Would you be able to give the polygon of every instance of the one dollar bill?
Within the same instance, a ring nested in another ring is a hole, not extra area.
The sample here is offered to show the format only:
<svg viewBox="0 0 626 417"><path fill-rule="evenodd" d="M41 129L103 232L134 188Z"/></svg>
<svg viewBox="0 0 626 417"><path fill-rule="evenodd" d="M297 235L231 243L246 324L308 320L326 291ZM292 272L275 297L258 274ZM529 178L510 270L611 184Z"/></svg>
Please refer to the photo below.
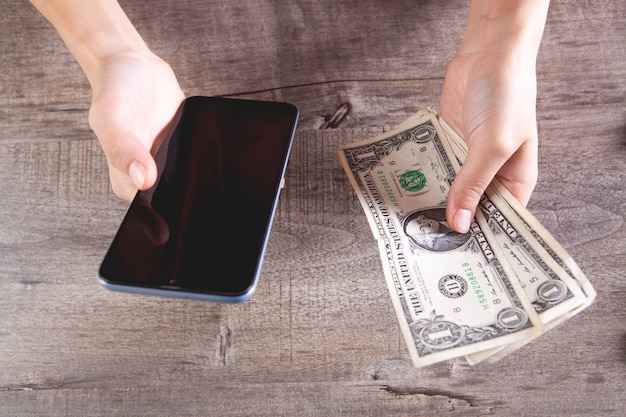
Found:
<svg viewBox="0 0 626 417"><path fill-rule="evenodd" d="M544 332L557 326L592 304L597 294L590 282L569 254L526 208L514 197L498 179L494 178L483 197L479 206L480 211L488 218L495 238L513 254L515 252L526 259L535 258L539 271L527 269L528 263L518 262L519 257L515 256L511 260L526 291L526 295L530 298L544 325ZM532 341L537 335L532 338L518 341L508 346L503 346L467 356L468 363L475 364L486 359L493 363ZM468 151L462 139L443 119L438 118L459 163L463 163Z"/></svg>
<svg viewBox="0 0 626 417"><path fill-rule="evenodd" d="M481 200L469 233L460 234L451 230L444 217L448 191L467 154L467 149L461 137L432 109L423 109L390 132L359 142L344 145L338 151L339 159L358 196L378 245L387 284L398 320L414 365L419 367L464 355L470 364L499 360L580 311L592 303L597 295L586 277L563 248L496 178Z"/></svg>
<svg viewBox="0 0 626 417"><path fill-rule="evenodd" d="M386 280L393 304L414 365L418 367L461 356L466 356L531 339L542 332L543 324L504 251L493 238L487 222L476 219L466 234L455 233L447 224L445 214L448 191L460 167L459 163L435 112L424 109L394 130L367 140L342 146L338 151L340 161L358 196L378 244Z"/></svg>

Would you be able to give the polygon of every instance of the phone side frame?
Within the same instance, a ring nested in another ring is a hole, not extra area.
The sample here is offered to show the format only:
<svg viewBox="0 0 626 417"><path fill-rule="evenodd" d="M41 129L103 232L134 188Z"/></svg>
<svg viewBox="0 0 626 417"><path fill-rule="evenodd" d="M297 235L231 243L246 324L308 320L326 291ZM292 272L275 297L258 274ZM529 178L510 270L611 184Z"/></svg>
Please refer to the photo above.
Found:
<svg viewBox="0 0 626 417"><path fill-rule="evenodd" d="M194 300L233 304L243 302L249 300L256 290L258 281L258 277L254 280L254 285L250 286L246 292L238 295L226 295L199 293L188 291L180 291L173 289L169 289L165 287L160 288L144 287L132 285L113 284L105 280L98 274L97 279L100 285L104 288L111 291L135 294L170 298Z"/></svg>

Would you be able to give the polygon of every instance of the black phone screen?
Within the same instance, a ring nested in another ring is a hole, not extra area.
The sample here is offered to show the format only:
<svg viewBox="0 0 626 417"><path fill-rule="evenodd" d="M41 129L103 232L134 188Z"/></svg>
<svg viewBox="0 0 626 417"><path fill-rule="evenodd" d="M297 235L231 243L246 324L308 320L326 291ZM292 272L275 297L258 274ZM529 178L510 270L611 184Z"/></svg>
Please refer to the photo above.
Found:
<svg viewBox="0 0 626 417"><path fill-rule="evenodd" d="M106 288L138 292L149 289L166 290L171 295L205 295L216 301L240 301L249 296L256 286L297 122L298 110L288 103L207 97L190 97L184 101L163 140L155 157L158 169L158 177L154 187L137 193L100 267L100 280Z"/></svg>

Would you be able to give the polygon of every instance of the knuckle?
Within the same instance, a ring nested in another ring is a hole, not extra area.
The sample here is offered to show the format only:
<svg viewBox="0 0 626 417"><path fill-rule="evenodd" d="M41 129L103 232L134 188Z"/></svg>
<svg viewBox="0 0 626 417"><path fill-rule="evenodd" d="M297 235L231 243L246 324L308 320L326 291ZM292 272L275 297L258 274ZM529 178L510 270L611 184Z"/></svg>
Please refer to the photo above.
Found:
<svg viewBox="0 0 626 417"><path fill-rule="evenodd" d="M101 145L105 153L107 158L111 165L115 166L118 170L125 170L128 161L126 157L124 148L122 143L114 141L104 143L106 142L101 141Z"/></svg>
<svg viewBox="0 0 626 417"><path fill-rule="evenodd" d="M461 204L461 206L473 207L478 203L488 185L489 184L483 181L475 181L467 181L457 185L457 189L455 191L460 198L457 198Z"/></svg>
<svg viewBox="0 0 626 417"><path fill-rule="evenodd" d="M486 152L488 152L488 156L492 159L499 161L506 161L517 149L517 145L512 141L493 141L489 146Z"/></svg>

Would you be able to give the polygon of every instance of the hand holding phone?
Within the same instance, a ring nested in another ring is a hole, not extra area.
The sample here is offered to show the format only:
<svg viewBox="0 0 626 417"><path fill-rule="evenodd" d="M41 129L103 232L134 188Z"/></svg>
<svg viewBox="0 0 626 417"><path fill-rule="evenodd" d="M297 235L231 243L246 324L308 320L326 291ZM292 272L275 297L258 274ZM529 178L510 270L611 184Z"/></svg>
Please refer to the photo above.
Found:
<svg viewBox="0 0 626 417"><path fill-rule="evenodd" d="M137 193L100 267L99 280L103 286L113 290L224 302L238 302L246 300L252 295L256 287L298 118L298 110L288 103L195 96L184 100L164 137L155 156L159 176L153 188Z"/></svg>

